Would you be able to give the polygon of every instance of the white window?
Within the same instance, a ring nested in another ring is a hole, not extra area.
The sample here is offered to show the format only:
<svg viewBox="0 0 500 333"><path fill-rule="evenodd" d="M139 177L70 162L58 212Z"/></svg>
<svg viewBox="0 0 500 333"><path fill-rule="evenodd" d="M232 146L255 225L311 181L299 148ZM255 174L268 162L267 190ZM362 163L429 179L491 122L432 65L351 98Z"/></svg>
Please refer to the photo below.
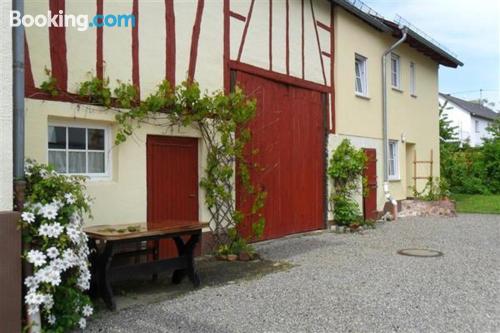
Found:
<svg viewBox="0 0 500 333"><path fill-rule="evenodd" d="M109 130L104 127L99 127L95 126L85 127L58 125L48 125L48 162L60 173L70 174L87 175L93 177L97 177L108 176L108 165L107 158L109 135Z"/></svg>
<svg viewBox="0 0 500 333"><path fill-rule="evenodd" d="M475 132L478 133L480 132L480 128L479 124L480 125L478 120L475 120Z"/></svg>
<svg viewBox="0 0 500 333"><path fill-rule="evenodd" d="M389 179L399 179L399 166L398 155L399 157L398 150L398 142L396 141L389 141L388 163L388 173Z"/></svg>
<svg viewBox="0 0 500 333"><path fill-rule="evenodd" d="M400 57L397 55L393 53L392 55L391 53L391 83L394 88L400 89Z"/></svg>
<svg viewBox="0 0 500 333"><path fill-rule="evenodd" d="M411 62L410 65L410 93L412 96L416 96L416 67L415 63Z"/></svg>
<svg viewBox="0 0 500 333"><path fill-rule="evenodd" d="M355 59L355 88L356 94L366 96L368 95L367 88L367 58L364 57L356 54Z"/></svg>

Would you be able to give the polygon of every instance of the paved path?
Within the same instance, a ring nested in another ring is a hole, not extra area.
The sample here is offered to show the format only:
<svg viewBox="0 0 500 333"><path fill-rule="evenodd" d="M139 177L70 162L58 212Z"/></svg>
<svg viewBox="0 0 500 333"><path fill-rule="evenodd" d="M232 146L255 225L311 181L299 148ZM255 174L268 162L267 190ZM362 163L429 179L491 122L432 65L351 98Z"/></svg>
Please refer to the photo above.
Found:
<svg viewBox="0 0 500 333"><path fill-rule="evenodd" d="M452 219L430 219L413 218L383 225L362 235L325 233L286 239L259 244L259 250L267 259L290 262L295 266L288 270L270 274L256 280L241 280L220 286L203 288L177 298L145 306L136 306L89 322L88 332L142 332L371 332L500 332L500 215L462 215ZM444 256L433 258L408 257L395 254L400 248L434 248L444 252Z"/></svg>

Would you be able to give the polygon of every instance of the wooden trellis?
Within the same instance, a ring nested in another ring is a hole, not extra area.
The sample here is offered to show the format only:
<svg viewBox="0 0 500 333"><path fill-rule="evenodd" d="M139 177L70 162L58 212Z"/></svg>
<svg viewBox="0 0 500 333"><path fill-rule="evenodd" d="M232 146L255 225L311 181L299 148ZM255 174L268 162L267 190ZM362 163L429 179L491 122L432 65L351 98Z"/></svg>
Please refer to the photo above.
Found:
<svg viewBox="0 0 500 333"><path fill-rule="evenodd" d="M413 178L414 182L414 187L416 190L417 186L417 180L420 179L424 179L428 180L428 179L433 177L433 151L431 148L430 153L430 159L428 160L417 161L417 153L415 149L414 154L414 159L413 163L414 167L414 174ZM429 164L429 176L418 176L417 171L417 164Z"/></svg>

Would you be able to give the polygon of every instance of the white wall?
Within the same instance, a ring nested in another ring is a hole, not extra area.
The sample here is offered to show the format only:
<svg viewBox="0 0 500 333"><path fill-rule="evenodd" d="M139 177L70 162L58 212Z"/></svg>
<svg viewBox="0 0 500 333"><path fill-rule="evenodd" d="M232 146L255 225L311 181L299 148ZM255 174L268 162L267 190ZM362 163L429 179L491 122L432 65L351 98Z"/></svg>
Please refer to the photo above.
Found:
<svg viewBox="0 0 500 333"><path fill-rule="evenodd" d="M485 119L472 116L471 119L471 145L474 146L479 146L483 144L483 139L491 136L489 132L485 129L490 125L490 121L489 121ZM478 125L476 129L476 120Z"/></svg>
<svg viewBox="0 0 500 333"><path fill-rule="evenodd" d="M0 171L0 211L12 210L12 179L13 175L12 158L12 94L12 48L11 29L9 25L9 14L11 7L11 1L2 1L0 4L0 35L2 36L0 40L0 77L2 78L0 81Z"/></svg>
<svg viewBox="0 0 500 333"><path fill-rule="evenodd" d="M470 145L474 147L483 144L483 138L491 136L486 129L489 125L490 122L482 118L472 116L468 111L464 110L453 103L448 101L442 114L446 114L451 122L451 126L457 127L456 132L457 139L464 143L468 141ZM440 105L444 105L446 100L440 96L439 101ZM478 131L476 131L475 121L478 121Z"/></svg>

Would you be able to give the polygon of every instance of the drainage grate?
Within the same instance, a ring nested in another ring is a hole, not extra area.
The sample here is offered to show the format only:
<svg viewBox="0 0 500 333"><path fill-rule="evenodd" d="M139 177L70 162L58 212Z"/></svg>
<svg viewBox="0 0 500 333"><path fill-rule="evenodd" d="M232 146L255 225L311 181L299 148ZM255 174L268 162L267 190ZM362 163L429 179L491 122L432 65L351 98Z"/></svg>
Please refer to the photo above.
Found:
<svg viewBox="0 0 500 333"><path fill-rule="evenodd" d="M437 257L442 256L445 254L443 252L435 250L429 249L424 249L412 248L410 249L404 249L397 251L398 254L407 256L422 257Z"/></svg>

